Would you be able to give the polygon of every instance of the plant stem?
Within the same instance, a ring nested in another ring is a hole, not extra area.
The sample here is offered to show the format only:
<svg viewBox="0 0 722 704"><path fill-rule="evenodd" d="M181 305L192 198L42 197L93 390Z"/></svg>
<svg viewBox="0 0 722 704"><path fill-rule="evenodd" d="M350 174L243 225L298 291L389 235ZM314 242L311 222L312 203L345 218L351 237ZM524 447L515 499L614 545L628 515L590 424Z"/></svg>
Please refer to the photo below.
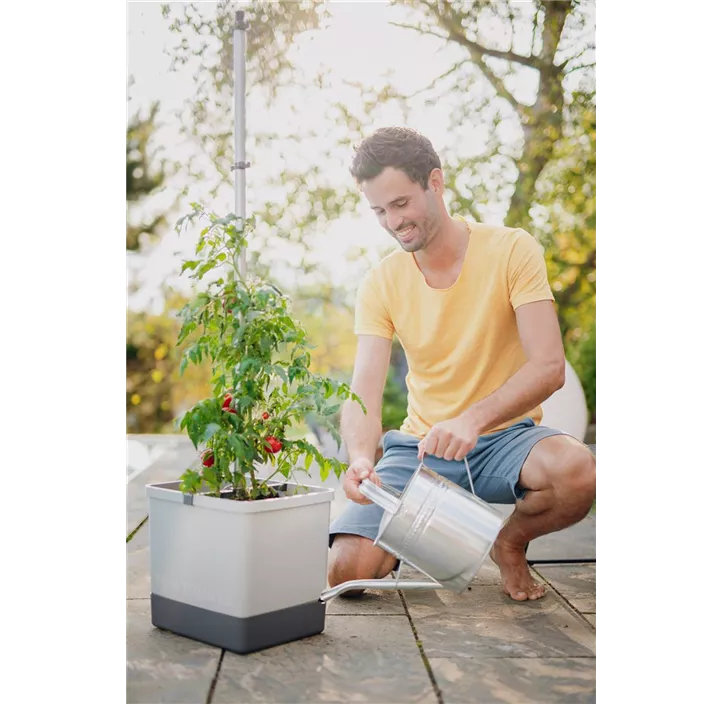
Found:
<svg viewBox="0 0 722 704"><path fill-rule="evenodd" d="M251 479L251 483L252 489L254 493L254 495L257 490L257 482L253 468L253 467L252 460L249 466L249 471Z"/></svg>
<svg viewBox="0 0 722 704"><path fill-rule="evenodd" d="M274 476L275 478L275 475L280 473L280 470L276 469L278 470L275 471L264 480L267 484Z"/></svg>

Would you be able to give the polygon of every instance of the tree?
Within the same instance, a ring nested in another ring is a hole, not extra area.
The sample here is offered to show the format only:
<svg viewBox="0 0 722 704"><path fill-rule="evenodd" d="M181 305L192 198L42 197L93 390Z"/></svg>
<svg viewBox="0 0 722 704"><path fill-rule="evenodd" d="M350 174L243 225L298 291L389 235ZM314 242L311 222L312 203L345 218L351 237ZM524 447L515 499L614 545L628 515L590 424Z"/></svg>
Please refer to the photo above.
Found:
<svg viewBox="0 0 722 704"><path fill-rule="evenodd" d="M575 351L594 323L596 250L595 195L596 140L593 3L548 1L524 4L493 0L463 0L440 2L432 0L396 0L395 5L409 9L409 21L393 23L410 31L437 38L441 46L456 48L458 60L436 77L427 87L408 96L388 85L382 90L360 87L369 106L375 97L402 103L407 110L412 106L431 108L447 97L455 105L448 131L461 133L460 126L471 123L481 127L475 148L457 147L448 150L442 157L452 213L470 213L480 220L486 219L489 204L506 203L505 224L526 229L545 245L550 281L554 292L568 357L589 364L590 355ZM519 77L534 75L537 85L533 95L522 95ZM587 369L578 369L589 400L595 398ZM519 137L514 143L502 136L515 126ZM363 126L363 116L348 123ZM478 89L479 78L486 84L486 89Z"/></svg>
<svg viewBox="0 0 722 704"><path fill-rule="evenodd" d="M447 102L452 108L448 132L455 140L442 154L451 211L484 220L500 210L507 225L526 228L544 244L568 357L572 355L595 316L595 119L593 2L537 0L524 4L498 0L395 0L392 10L405 16L396 26L434 38L455 57L425 89L406 95L396 86L357 86L360 109L337 101L328 106L333 123L344 127L325 140L336 142L308 162L315 166L304 169L287 168L277 179L276 197L256 214L261 223L278 226L290 241L306 246L303 234L314 225L355 210L359 197L352 185L324 181L324 159L335 160L366 134L380 104L395 104L404 116ZM198 55L198 92L185 116L186 129L207 149L221 178L230 184L232 123L229 119L232 93L231 73L233 5L222 1L211 20L190 5L170 28L183 36L174 55L181 64ZM292 82L323 90L324 76L306 77L295 74L288 50L296 36L322 25L325 3L259 3L247 7L251 28L248 35L249 85L261 85L269 102L278 99ZM258 133L248 147L257 154L282 136ZM295 146L309 141L314 135L282 135ZM522 79L534 80L535 89L524 92ZM476 139L471 149L461 143L469 140L470 124Z"/></svg>
<svg viewBox="0 0 722 704"><path fill-rule="evenodd" d="M159 232L167 223L165 213L156 214L148 220L132 218L132 210L159 190L166 180L165 161L158 164L154 163L153 155L150 150L150 144L157 127L156 121L160 105L156 101L151 105L147 115L143 118L139 110L129 120L127 126L126 155L126 191L127 211L126 234L126 251L139 251L141 244L141 235L145 234L151 238L157 237Z"/></svg>
<svg viewBox="0 0 722 704"><path fill-rule="evenodd" d="M199 175L199 170L211 165L221 178L209 195L216 195L219 184L232 182L233 146L233 36L236 12L241 6L228 0L220 0L211 13L197 3L174 3L161 5L163 16L170 21L169 30L180 38L170 53L172 70L177 70L191 62L195 68L193 76L197 91L189 100L185 109L177 114L182 134L199 145L198 161L209 156L208 162L189 166L189 175ZM272 102L283 88L292 85L296 75L289 53L295 37L303 32L319 27L326 12L324 4L311 0L302 0L294 2L259 1L242 7L249 26L246 32L246 62L247 84L250 88L259 87L264 91L266 101ZM257 134L247 134L251 146L260 139ZM262 140L273 136L267 134Z"/></svg>
<svg viewBox="0 0 722 704"><path fill-rule="evenodd" d="M216 197L224 186L229 190L233 183L233 34L238 9L243 8L248 26L246 33L246 63L247 87L255 105L263 103L268 107L278 102L289 88L301 85L316 94L324 89L324 76L301 76L293 63L293 44L301 34L321 28L328 15L326 3L310 0L277 2L260 1L242 5L222 0L209 9L207 4L165 4L160 8L178 42L170 51L171 71L192 65L196 91L176 115L181 134L198 147L196 155L184 164L175 164L175 168L183 170L189 182L200 179L213 183L202 195L203 200ZM338 179L326 176L325 167L337 154L337 144L330 143L322 130L299 131L292 123L284 134L265 129L249 130L246 135L247 150L251 163L247 185L249 201L258 192L274 193L252 213L259 224L247 253L249 269L266 278L270 273L262 255L270 239L283 238L304 253L300 269L306 273L314 268L305 258L312 247L311 229L354 210L359 202L358 193L351 183L339 187ZM259 167L265 160L277 158L279 151L300 153L301 149L313 156L296 169L286 163L282 171L263 176ZM283 107L292 114L299 108L291 102Z"/></svg>
<svg viewBox="0 0 722 704"><path fill-rule="evenodd" d="M154 315L146 312L128 311L126 329L126 430L133 433L156 433L173 430L174 410L188 401L184 394L190 394L191 398L205 390L189 378L182 388L174 383L178 379L175 343L178 327L172 312L177 309L177 300L172 296L167 299L166 310L163 315ZM144 243L159 238L167 225L168 208L153 207L153 196L163 189L170 174L165 161L158 159L153 147L153 140L158 128L159 102L153 102L145 114L139 109L129 119L127 125L126 154L126 251L138 257ZM137 282L129 281L129 287L132 291Z"/></svg>

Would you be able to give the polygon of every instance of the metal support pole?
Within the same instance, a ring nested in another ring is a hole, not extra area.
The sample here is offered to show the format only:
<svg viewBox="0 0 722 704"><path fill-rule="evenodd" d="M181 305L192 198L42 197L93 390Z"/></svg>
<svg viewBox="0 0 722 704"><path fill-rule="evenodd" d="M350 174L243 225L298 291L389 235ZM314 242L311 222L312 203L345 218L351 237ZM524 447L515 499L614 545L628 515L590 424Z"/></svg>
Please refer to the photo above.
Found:
<svg viewBox="0 0 722 704"><path fill-rule="evenodd" d="M234 184L235 197L234 208L234 214L245 222L246 214L246 168L251 165L246 161L246 114L245 110L246 88L246 73L245 69L246 51L246 31L249 25L245 22L244 11L237 11L233 37L234 109L234 156L235 160L232 168L235 177ZM246 248L241 248L236 265L242 281L246 278ZM239 463L235 462L234 474L241 471Z"/></svg>
<svg viewBox="0 0 722 704"><path fill-rule="evenodd" d="M248 27L244 17L244 11L237 11L233 37L234 57L234 141L235 161L233 168L235 175L235 215L245 220L246 216L246 170L250 165L246 160L246 115L245 111L246 81L245 61L246 57L246 31ZM237 267L243 280L246 275L246 253L244 247L240 253Z"/></svg>

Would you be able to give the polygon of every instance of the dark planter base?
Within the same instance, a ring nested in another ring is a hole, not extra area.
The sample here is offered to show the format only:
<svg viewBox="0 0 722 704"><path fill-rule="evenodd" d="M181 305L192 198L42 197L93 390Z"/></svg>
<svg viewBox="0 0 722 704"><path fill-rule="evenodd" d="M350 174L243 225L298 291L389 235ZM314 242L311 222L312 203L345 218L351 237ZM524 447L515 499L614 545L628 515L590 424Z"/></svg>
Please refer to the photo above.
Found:
<svg viewBox="0 0 722 704"><path fill-rule="evenodd" d="M235 617L201 608L151 594L151 621L155 627L202 642L241 654L253 652L320 633L325 629L325 603L317 601L246 618Z"/></svg>

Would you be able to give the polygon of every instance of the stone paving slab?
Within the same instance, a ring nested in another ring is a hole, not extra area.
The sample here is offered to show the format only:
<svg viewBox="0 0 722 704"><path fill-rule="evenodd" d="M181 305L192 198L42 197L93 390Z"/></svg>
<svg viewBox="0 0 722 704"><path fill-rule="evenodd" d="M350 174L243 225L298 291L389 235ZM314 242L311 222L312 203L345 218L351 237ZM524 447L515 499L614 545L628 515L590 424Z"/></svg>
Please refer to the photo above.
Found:
<svg viewBox="0 0 722 704"><path fill-rule="evenodd" d="M481 585L499 585L501 588L501 577L499 569L493 561L487 559L481 567L472 581L472 587L474 584ZM423 573L404 563L401 566L401 579L420 580L426 580L430 578Z"/></svg>
<svg viewBox="0 0 722 704"><path fill-rule="evenodd" d="M596 564L567 565L562 564L560 565L537 565L532 568L536 571L553 585L556 590L580 612L592 614L596 612Z"/></svg>
<svg viewBox="0 0 722 704"><path fill-rule="evenodd" d="M405 615L405 611L398 592L393 590L366 590L362 598L350 598L338 597L328 602L326 610L327 615L359 615L374 616Z"/></svg>
<svg viewBox="0 0 722 704"><path fill-rule="evenodd" d="M120 624L121 630L124 626L125 602L128 597L128 545L121 545L120 548Z"/></svg>
<svg viewBox="0 0 722 704"><path fill-rule="evenodd" d="M147 520L126 545L126 598L150 598L149 530Z"/></svg>
<svg viewBox="0 0 722 704"><path fill-rule="evenodd" d="M429 661L445 704L578 704L595 702L596 665L594 658L521 658L485 659L439 658L433 657Z"/></svg>
<svg viewBox="0 0 722 704"><path fill-rule="evenodd" d="M204 702L217 668L221 650L154 628L150 619L150 599L134 600L127 600L127 656L126 701L130 704L157 704L166 702L176 704L196 704Z"/></svg>
<svg viewBox="0 0 722 704"><path fill-rule="evenodd" d="M556 559L596 560L596 514L590 514L577 524L557 532L542 536L532 541L527 552L528 561Z"/></svg>
<svg viewBox="0 0 722 704"><path fill-rule="evenodd" d="M386 619L339 615L327 617L325 632L312 637L248 655L225 653L213 698L213 704L237 704L243 702L293 703L306 702L386 702L436 704L437 700L407 618L394 616Z"/></svg>
<svg viewBox="0 0 722 704"><path fill-rule="evenodd" d="M120 535L124 537L128 535L128 486L120 486Z"/></svg>
<svg viewBox="0 0 722 704"><path fill-rule="evenodd" d="M496 586L471 584L472 589L459 596L450 591L422 592L408 592L405 598L413 621L428 657L450 658L494 658L593 657L595 653L595 635L590 625L551 590L538 601L514 602Z"/></svg>
<svg viewBox="0 0 722 704"><path fill-rule="evenodd" d="M125 692L125 688L128 670L127 664L128 656L128 650L126 642L126 638L128 630L127 622L128 618L127 612L128 610L126 598L127 594L126 586L128 561L126 546L121 544L120 549L120 700L121 704L126 701Z"/></svg>

